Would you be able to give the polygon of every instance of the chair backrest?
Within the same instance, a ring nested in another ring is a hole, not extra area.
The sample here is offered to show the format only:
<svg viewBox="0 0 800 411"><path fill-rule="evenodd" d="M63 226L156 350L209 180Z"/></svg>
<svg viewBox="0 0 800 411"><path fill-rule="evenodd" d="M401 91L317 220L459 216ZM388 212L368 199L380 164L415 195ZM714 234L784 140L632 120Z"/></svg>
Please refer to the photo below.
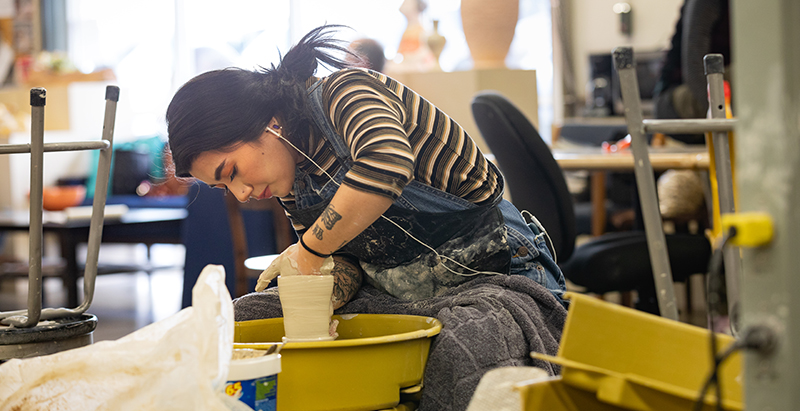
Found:
<svg viewBox="0 0 800 411"><path fill-rule="evenodd" d="M503 174L514 205L521 210L526 210L533 214L544 226L553 242L559 261L565 261L571 256L574 249L576 233L576 225L573 203L562 171L549 148L531 122L512 103L499 93L492 91L485 91L476 95L472 101L472 112L477 126L495 158L496 163Z"/></svg>

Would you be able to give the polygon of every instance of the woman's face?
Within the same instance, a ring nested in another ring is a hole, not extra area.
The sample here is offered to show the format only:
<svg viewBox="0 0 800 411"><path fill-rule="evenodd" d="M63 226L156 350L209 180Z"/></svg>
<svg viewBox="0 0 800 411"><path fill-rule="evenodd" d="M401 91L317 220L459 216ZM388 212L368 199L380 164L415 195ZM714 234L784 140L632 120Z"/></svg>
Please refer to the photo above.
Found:
<svg viewBox="0 0 800 411"><path fill-rule="evenodd" d="M194 162L190 172L192 176L213 187L226 188L241 202L247 202L250 198L259 199L269 198L273 196L283 197L289 194L294 182L296 164L298 163L299 153L276 135L265 131L258 140L240 145L231 151L212 151L201 153ZM274 119L269 126L273 127Z"/></svg>

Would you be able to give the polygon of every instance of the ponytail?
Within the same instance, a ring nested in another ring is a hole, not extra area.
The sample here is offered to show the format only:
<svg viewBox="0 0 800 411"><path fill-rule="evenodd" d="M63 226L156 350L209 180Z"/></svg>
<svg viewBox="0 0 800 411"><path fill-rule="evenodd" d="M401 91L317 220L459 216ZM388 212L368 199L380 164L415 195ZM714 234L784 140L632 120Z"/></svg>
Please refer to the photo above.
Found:
<svg viewBox="0 0 800 411"><path fill-rule="evenodd" d="M281 60L280 64L275 70L278 76L283 80L304 82L315 73L319 62L333 69L340 69L351 66L343 58L337 57L334 53L339 52L355 56L352 52L345 47L343 41L333 38L333 32L337 29L348 27L341 25L326 25L315 28L308 33L295 45L291 48ZM268 72L272 70L264 70Z"/></svg>
<svg viewBox="0 0 800 411"><path fill-rule="evenodd" d="M308 150L311 130L316 128L310 114L306 85L306 81L314 75L319 63L334 69L342 69L351 65L335 54L355 55L344 46L342 41L333 38L333 31L347 26L335 25L326 25L314 29L307 34L281 58L279 65L253 71L231 68L203 73L190 80L177 91L167 110L166 119L168 126L169 145L172 152L176 175L187 178L193 163L200 154L207 151L229 150L246 143L258 140L272 118L277 117L283 126L284 136L304 152Z"/></svg>

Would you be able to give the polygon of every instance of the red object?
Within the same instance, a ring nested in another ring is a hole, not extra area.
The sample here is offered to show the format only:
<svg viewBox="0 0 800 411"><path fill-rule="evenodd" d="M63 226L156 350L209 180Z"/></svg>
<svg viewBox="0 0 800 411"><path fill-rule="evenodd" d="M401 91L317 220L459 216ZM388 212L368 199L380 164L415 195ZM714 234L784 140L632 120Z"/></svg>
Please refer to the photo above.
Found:
<svg viewBox="0 0 800 411"><path fill-rule="evenodd" d="M601 146L605 152L609 152L612 153L622 151L630 147L631 139L630 135L627 135L626 137L612 144L607 142L602 142Z"/></svg>

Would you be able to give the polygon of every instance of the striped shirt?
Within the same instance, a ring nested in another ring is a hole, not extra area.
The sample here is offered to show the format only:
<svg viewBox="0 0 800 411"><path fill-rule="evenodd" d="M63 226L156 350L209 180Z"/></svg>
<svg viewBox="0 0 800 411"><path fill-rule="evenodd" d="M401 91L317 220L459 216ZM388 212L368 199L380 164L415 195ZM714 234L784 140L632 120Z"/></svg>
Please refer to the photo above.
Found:
<svg viewBox="0 0 800 411"><path fill-rule="evenodd" d="M490 167L475 143L454 120L415 92L383 74L362 69L344 69L331 74L323 83L323 104L336 132L344 138L354 162L343 183L354 188L395 199L400 196L405 185L413 179L479 205L489 201L497 188L497 175ZM309 152L311 158L332 176L339 167L333 148L318 136L312 136ZM297 166L315 176L325 176L323 172L306 159ZM294 206L292 194L281 199L290 213Z"/></svg>

